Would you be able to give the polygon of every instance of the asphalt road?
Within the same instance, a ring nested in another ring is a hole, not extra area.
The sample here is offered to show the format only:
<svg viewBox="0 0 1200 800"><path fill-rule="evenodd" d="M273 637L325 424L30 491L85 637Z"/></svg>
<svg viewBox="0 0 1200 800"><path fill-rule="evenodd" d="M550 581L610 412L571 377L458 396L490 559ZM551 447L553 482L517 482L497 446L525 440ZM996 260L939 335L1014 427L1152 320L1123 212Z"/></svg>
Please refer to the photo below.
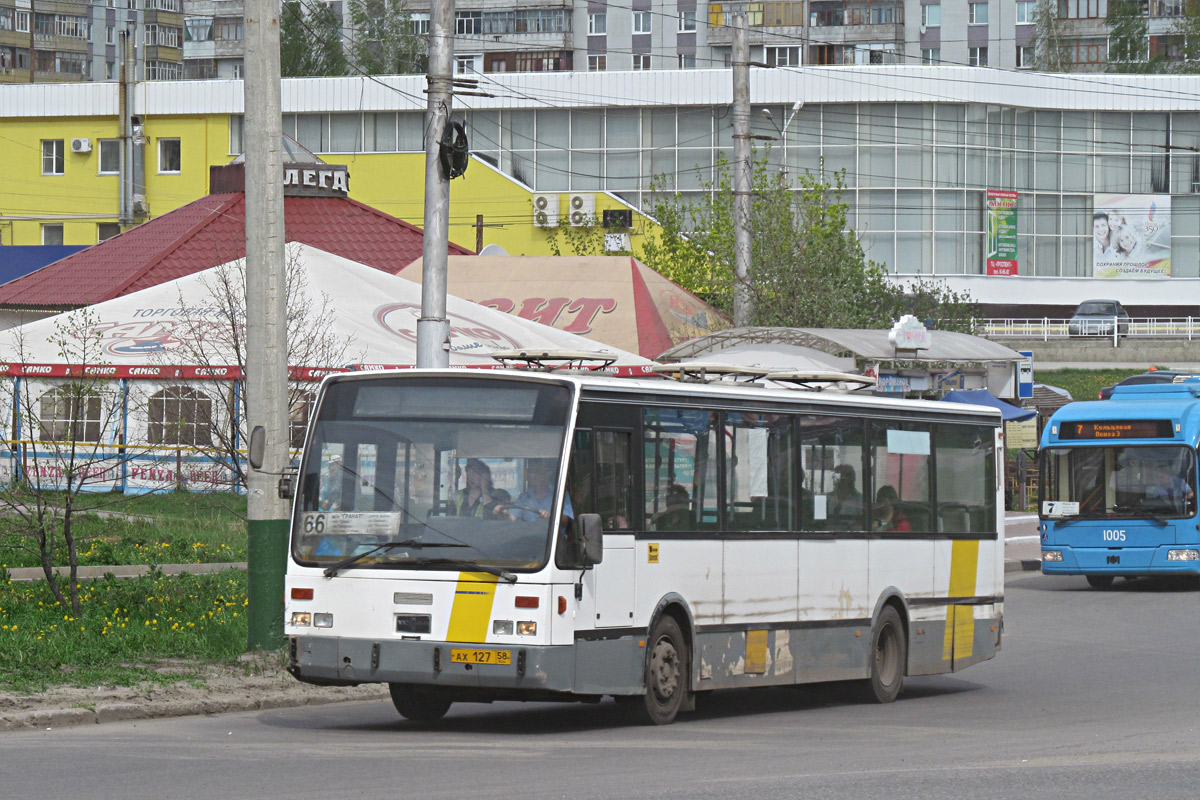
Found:
<svg viewBox="0 0 1200 800"><path fill-rule="evenodd" d="M454 707L440 726L431 728L402 721L387 702L338 704L226 715L0 734L0 796L115 798L502 798L949 798L1194 798L1200 785L1200 593L1193 586L1146 580L1118 582L1113 591L1090 591L1082 579L1009 574L1004 649L998 658L954 676L910 679L900 701L888 706L858 704L844 686L716 694L698 711L665 728L625 727L610 702L595 706L528 704Z"/></svg>

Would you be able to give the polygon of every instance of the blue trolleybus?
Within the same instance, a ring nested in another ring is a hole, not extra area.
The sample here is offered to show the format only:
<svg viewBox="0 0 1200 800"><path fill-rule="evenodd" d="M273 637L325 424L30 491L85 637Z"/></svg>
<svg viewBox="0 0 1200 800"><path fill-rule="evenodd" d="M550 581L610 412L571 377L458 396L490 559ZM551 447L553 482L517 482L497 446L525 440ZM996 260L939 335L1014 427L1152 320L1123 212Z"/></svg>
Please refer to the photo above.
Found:
<svg viewBox="0 0 1200 800"><path fill-rule="evenodd" d="M1180 383L1116 387L1110 400L1072 403L1054 413L1041 439L1041 515L1042 573L1085 576L1092 587L1107 588L1117 576L1184 575L1200 576L1200 533L1197 516L1197 445L1200 440L1200 378Z"/></svg>

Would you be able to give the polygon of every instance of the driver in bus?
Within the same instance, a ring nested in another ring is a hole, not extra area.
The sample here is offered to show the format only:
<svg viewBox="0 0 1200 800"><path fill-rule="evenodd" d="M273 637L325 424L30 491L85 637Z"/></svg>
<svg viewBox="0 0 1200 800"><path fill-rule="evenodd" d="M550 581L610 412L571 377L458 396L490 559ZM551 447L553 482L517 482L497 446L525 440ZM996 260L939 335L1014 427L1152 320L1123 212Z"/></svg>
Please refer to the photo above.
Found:
<svg viewBox="0 0 1200 800"><path fill-rule="evenodd" d="M518 495L513 507L508 508L508 515L511 520L531 522L539 518L550 519L553 500L553 484L554 470L549 459L536 459L530 461L526 469L526 489ZM561 521L564 525L575 518L569 493L565 493L564 497Z"/></svg>
<svg viewBox="0 0 1200 800"><path fill-rule="evenodd" d="M1149 505L1168 508L1180 512L1194 508L1195 494L1193 487L1177 474L1173 473L1165 463L1154 462L1150 465L1146 491L1144 497Z"/></svg>

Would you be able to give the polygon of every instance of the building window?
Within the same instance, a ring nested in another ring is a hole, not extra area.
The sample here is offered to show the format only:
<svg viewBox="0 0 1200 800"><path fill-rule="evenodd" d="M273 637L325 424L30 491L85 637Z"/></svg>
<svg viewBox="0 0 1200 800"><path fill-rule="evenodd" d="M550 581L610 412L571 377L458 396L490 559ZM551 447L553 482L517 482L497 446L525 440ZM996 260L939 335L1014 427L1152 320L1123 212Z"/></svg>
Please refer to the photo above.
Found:
<svg viewBox="0 0 1200 800"><path fill-rule="evenodd" d="M115 45L115 26L110 25L106 27L106 45Z"/></svg>
<svg viewBox="0 0 1200 800"><path fill-rule="evenodd" d="M99 174L105 175L118 174L120 162L120 139L101 139L98 143Z"/></svg>
<svg viewBox="0 0 1200 800"><path fill-rule="evenodd" d="M1036 0L1025 0L1016 3L1016 24L1035 24Z"/></svg>
<svg viewBox="0 0 1200 800"><path fill-rule="evenodd" d="M921 25L924 27L940 27L940 4L938 5L925 5L921 7Z"/></svg>
<svg viewBox="0 0 1200 800"><path fill-rule="evenodd" d="M651 70L651 58L650 54L634 54L632 57L632 70Z"/></svg>
<svg viewBox="0 0 1200 800"><path fill-rule="evenodd" d="M430 15L428 12L410 13L410 20L413 35L422 36L428 35L430 24Z"/></svg>
<svg viewBox="0 0 1200 800"><path fill-rule="evenodd" d="M231 17L227 18L217 18L213 24L213 39L216 41L241 41L244 37L244 22L242 18L238 17Z"/></svg>
<svg viewBox="0 0 1200 800"><path fill-rule="evenodd" d="M108 239L115 237L121 233L120 223L106 222L97 224L98 242L102 242Z"/></svg>
<svg viewBox="0 0 1200 800"><path fill-rule="evenodd" d="M214 36L213 25L213 18L209 17L196 17L187 19L183 22L185 26L184 31L185 42L201 42L212 41Z"/></svg>
<svg viewBox="0 0 1200 800"><path fill-rule="evenodd" d="M1031 46L1016 46L1016 66L1019 68L1024 68L1028 69L1033 67L1035 47Z"/></svg>
<svg viewBox="0 0 1200 800"><path fill-rule="evenodd" d="M148 441L153 445L211 446L212 442L212 400L205 394L189 387L176 386L166 388L151 396L148 406Z"/></svg>
<svg viewBox="0 0 1200 800"><path fill-rule="evenodd" d="M67 386L48 390L39 398L39 416L40 438L44 441L67 442L100 442L102 399L98 394Z"/></svg>
<svg viewBox="0 0 1200 800"><path fill-rule="evenodd" d="M652 32L652 13L648 11L633 11L633 34L648 34Z"/></svg>
<svg viewBox="0 0 1200 800"><path fill-rule="evenodd" d="M680 11L678 17L678 32L693 32L697 31L696 14L695 10L688 10L684 11Z"/></svg>
<svg viewBox="0 0 1200 800"><path fill-rule="evenodd" d="M455 73L460 74L480 72L480 63L482 59L482 55L471 54L467 55L455 55Z"/></svg>
<svg viewBox="0 0 1200 800"><path fill-rule="evenodd" d="M978 24L988 24L988 2L980 2L978 3L970 3L968 6L968 23L973 25Z"/></svg>
<svg viewBox="0 0 1200 800"><path fill-rule="evenodd" d="M158 138L158 170L159 174L168 173L179 173L181 169L181 144L179 138Z"/></svg>
<svg viewBox="0 0 1200 800"><path fill-rule="evenodd" d="M1058 7L1058 14L1059 18L1076 19L1102 18L1106 16L1108 0L1059 0Z"/></svg>
<svg viewBox="0 0 1200 800"><path fill-rule="evenodd" d="M232 63L231 67L233 79L242 79L244 76L244 62L239 60Z"/></svg>
<svg viewBox="0 0 1200 800"><path fill-rule="evenodd" d="M800 59L801 47L767 47L765 50L765 60L768 65L777 67L800 66Z"/></svg>
<svg viewBox="0 0 1200 800"><path fill-rule="evenodd" d="M30 32L30 12L18 10L15 13L15 28L16 32Z"/></svg>
<svg viewBox="0 0 1200 800"><path fill-rule="evenodd" d="M606 55L588 55L588 71L602 71L606 70Z"/></svg>
<svg viewBox="0 0 1200 800"><path fill-rule="evenodd" d="M42 240L43 245L63 246L64 242L64 226L60 223L54 223L52 224L42 224L41 228Z"/></svg>
<svg viewBox="0 0 1200 800"><path fill-rule="evenodd" d="M696 58L695 54L678 54L678 64L680 69L696 69Z"/></svg>
<svg viewBox="0 0 1200 800"><path fill-rule="evenodd" d="M42 140L42 175L64 175L64 139L55 140Z"/></svg>
<svg viewBox="0 0 1200 800"><path fill-rule="evenodd" d="M969 60L969 65L974 66L988 66L988 48L984 47L969 48L968 52Z"/></svg>
<svg viewBox="0 0 1200 800"><path fill-rule="evenodd" d="M117 64L113 61L106 62L105 71L106 80L117 80Z"/></svg>
<svg viewBox="0 0 1200 800"><path fill-rule="evenodd" d="M456 35L477 35L482 33L482 11L455 12Z"/></svg>
<svg viewBox="0 0 1200 800"><path fill-rule="evenodd" d="M922 51L922 63L928 65L935 65L941 62L941 55L940 48L924 48Z"/></svg>
<svg viewBox="0 0 1200 800"><path fill-rule="evenodd" d="M607 31L606 26L607 22L606 13L593 13L588 15L588 35L606 35Z"/></svg>

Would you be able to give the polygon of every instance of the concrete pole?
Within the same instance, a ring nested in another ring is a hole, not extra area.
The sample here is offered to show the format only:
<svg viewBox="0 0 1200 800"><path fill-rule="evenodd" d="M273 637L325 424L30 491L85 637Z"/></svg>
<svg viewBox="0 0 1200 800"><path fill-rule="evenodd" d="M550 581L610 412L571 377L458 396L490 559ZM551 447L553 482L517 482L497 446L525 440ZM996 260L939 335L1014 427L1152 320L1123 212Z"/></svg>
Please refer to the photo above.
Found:
<svg viewBox="0 0 1200 800"><path fill-rule="evenodd" d="M428 93L425 127L426 156L421 315L417 324L417 368L445 368L449 366L449 322L446 315L447 284L449 200L449 178L440 172L440 144L450 116L452 101L454 12L454 0L433 0L430 15Z"/></svg>
<svg viewBox="0 0 1200 800"><path fill-rule="evenodd" d="M751 270L752 246L750 223L752 200L749 83L749 52L747 36L747 22L745 14L740 13L733 16L733 54L732 61L733 83L734 163L735 276L733 317L736 328L749 325L753 317L753 301L748 282Z"/></svg>
<svg viewBox="0 0 1200 800"><path fill-rule="evenodd" d="M288 507L277 495L277 478L288 462L289 439L287 393L286 295L281 102L279 0L247 0L245 4L245 37L244 126L246 216L246 370L247 430L261 425L266 431L263 469L248 471L248 649L275 649L283 644L283 598L288 536Z"/></svg>

